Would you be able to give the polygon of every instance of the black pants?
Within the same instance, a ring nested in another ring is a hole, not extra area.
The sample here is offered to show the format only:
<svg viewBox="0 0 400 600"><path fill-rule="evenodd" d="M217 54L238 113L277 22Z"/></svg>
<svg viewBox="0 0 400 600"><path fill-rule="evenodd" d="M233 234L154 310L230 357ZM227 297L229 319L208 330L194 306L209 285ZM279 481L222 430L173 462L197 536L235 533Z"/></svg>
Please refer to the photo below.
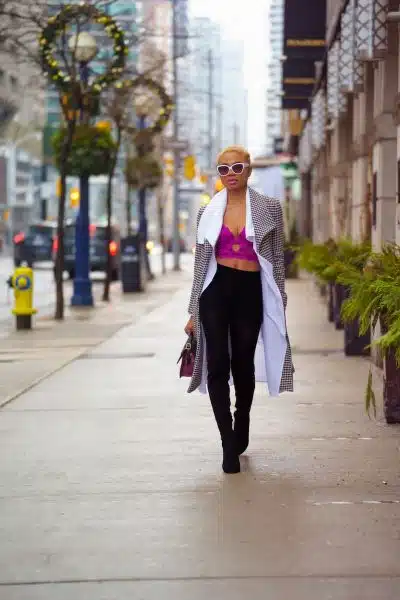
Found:
<svg viewBox="0 0 400 600"><path fill-rule="evenodd" d="M208 387L210 398L217 424L223 439L232 432L232 423L229 382L230 372L232 373L236 396L236 406L235 418L241 413L248 415L252 404L255 387L254 356L263 316L261 277L259 272L246 272L218 265L217 272L213 280L200 297L200 317L206 340L208 376ZM229 335L231 342L231 356L229 352Z"/></svg>

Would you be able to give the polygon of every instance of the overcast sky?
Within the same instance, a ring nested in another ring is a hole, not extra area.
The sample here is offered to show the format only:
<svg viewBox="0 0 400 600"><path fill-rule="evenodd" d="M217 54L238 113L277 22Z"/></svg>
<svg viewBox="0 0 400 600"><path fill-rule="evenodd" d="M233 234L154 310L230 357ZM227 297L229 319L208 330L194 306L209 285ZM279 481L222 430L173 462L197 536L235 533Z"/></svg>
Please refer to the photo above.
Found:
<svg viewBox="0 0 400 600"><path fill-rule="evenodd" d="M192 14L199 16L206 16L222 25L224 36L231 38L243 40L245 45L245 67L246 85L248 89L249 99L248 139L250 152L254 154L262 152L264 148L266 127L265 122L266 115L265 104L267 81L267 70L266 66L268 45L267 40L268 27L267 18L267 7L270 0L189 0Z"/></svg>

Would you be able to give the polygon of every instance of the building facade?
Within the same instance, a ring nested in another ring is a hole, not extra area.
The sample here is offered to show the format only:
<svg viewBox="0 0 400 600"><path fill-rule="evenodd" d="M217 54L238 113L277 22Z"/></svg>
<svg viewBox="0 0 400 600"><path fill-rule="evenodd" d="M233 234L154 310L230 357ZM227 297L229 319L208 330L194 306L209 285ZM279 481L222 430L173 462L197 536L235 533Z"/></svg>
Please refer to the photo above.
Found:
<svg viewBox="0 0 400 600"><path fill-rule="evenodd" d="M399 91L399 23L398 3L391 0L349 0L337 3L332 0L327 5L327 61L322 67L310 103L310 110L300 138L299 161L304 187L303 201L305 214L311 225L309 233L317 241L325 241L330 237L336 239L349 235L353 240L370 239L377 251L386 243L400 240L399 211L399 158L400 154L398 105ZM395 19L387 19L390 13L395 15Z"/></svg>
<svg viewBox="0 0 400 600"><path fill-rule="evenodd" d="M12 38L24 35L27 43L29 38L25 24L14 18L0 48L0 247L11 246L13 234L27 225L31 220L35 207L40 201L41 133L44 116L44 91L41 86L41 80L38 68L29 60L17 53L12 43ZM11 3L6 7L12 9Z"/></svg>
<svg viewBox="0 0 400 600"><path fill-rule="evenodd" d="M269 83L267 91L266 114L266 153L268 157L274 154L275 144L275 140L281 137L281 109L282 87L282 67L283 45L284 11L284 0L271 0L268 16L269 26L269 41L268 78Z"/></svg>

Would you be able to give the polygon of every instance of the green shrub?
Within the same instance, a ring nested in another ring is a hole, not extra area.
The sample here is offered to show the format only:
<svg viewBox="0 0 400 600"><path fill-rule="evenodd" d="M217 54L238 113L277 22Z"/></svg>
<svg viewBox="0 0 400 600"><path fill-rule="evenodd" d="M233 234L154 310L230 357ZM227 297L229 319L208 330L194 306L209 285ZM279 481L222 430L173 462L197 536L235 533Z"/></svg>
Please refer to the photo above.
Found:
<svg viewBox="0 0 400 600"><path fill-rule="evenodd" d="M129 158L126 169L126 178L129 185L134 188L146 187L149 188L154 188L160 185L162 178L162 168L159 161L150 154L141 157L137 156L130 159Z"/></svg>
<svg viewBox="0 0 400 600"><path fill-rule="evenodd" d="M74 134L71 151L67 160L67 175L80 177L81 176L89 176L104 175L108 173L112 156L116 149L116 144L110 131L104 128L91 125L77 125ZM55 156L55 163L58 169L61 170L61 160L62 148L66 133L66 128L62 127L55 134L52 139L53 148Z"/></svg>

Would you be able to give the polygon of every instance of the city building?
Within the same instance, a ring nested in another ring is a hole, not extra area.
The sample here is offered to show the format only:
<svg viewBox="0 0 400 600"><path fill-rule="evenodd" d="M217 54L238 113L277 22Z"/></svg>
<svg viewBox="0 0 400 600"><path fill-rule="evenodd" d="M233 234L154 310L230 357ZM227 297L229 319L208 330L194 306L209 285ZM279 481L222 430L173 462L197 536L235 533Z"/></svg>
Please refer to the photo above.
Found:
<svg viewBox="0 0 400 600"><path fill-rule="evenodd" d="M205 171L212 167L217 147L219 147L221 105L223 100L222 89L222 62L221 33L219 25L204 17L193 17L190 22L189 54L179 63L178 78L178 108L180 137L188 140L191 150L195 156L200 170Z"/></svg>
<svg viewBox="0 0 400 600"><path fill-rule="evenodd" d="M221 45L222 51L221 55L222 99L219 105L220 111L217 122L218 131L220 132L217 138L217 151L233 144L247 145L247 114L248 110L247 99L247 91L245 87L244 62L244 42L228 39L223 39Z"/></svg>
<svg viewBox="0 0 400 600"><path fill-rule="evenodd" d="M190 51L179 67L179 93L178 108L180 137L188 140L191 150L196 157L199 169L205 172L214 167L215 157L222 148L235 143L245 145L247 141L247 94L244 77L244 50L242 42L223 38L220 26L207 17L196 17L191 20L189 45Z"/></svg>
<svg viewBox="0 0 400 600"><path fill-rule="evenodd" d="M299 141L299 163L303 184L302 207L302 232L317 242L325 242L328 238L339 239L345 236L357 241L370 239L377 252L387 243L400 242L400 214L399 210L400 178L399 58L400 54L399 29L400 15L398 2L383 0L327 0L326 19L321 31L326 46L312 92L309 96L309 108ZM319 3L314 0L316 9Z"/></svg>
<svg viewBox="0 0 400 600"><path fill-rule="evenodd" d="M268 70L268 83L266 107L266 156L274 155L275 149L275 141L281 137L281 109L282 87L282 58L283 52L284 0L271 0L268 14L269 30L269 47L268 62L267 66Z"/></svg>
<svg viewBox="0 0 400 600"><path fill-rule="evenodd" d="M13 31L10 24L9 33L5 33L0 49L0 220L0 249L10 245L12 241L13 233L26 226L29 222L40 200L41 137L44 115L44 91L41 87L41 79L37 67L29 61L16 54L16 47L12 44ZM22 26L18 24L23 34Z"/></svg>

